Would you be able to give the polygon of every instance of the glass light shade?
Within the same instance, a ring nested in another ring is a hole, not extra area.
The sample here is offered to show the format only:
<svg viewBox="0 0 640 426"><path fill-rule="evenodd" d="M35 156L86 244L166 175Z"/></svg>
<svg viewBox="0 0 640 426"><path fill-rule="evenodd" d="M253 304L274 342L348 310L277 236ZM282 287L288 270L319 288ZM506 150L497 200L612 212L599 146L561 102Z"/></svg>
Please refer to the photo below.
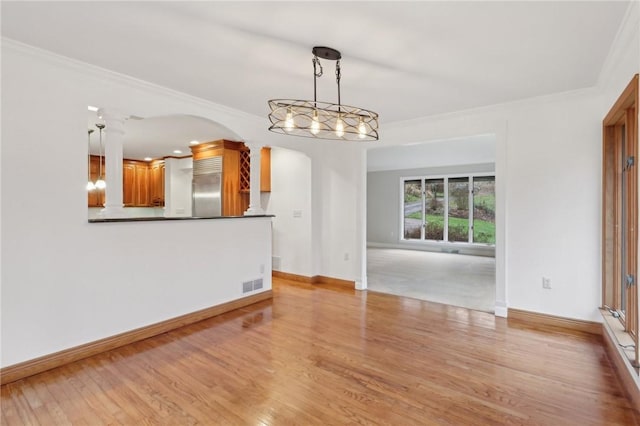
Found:
<svg viewBox="0 0 640 426"><path fill-rule="evenodd" d="M285 130L290 131L295 127L294 123L293 116L291 109L290 108L287 112L285 122Z"/></svg>
<svg viewBox="0 0 640 426"><path fill-rule="evenodd" d="M360 119L358 127L358 136L361 140L362 139L366 137L366 127L363 120L361 119Z"/></svg>
<svg viewBox="0 0 640 426"><path fill-rule="evenodd" d="M95 183L95 188L100 189L105 189L106 187L106 183L104 180L100 178Z"/></svg>
<svg viewBox="0 0 640 426"><path fill-rule="evenodd" d="M336 136L340 138L344 136L344 123L340 116L336 119L335 132Z"/></svg>
<svg viewBox="0 0 640 426"><path fill-rule="evenodd" d="M310 130L313 135L317 135L320 129L320 124L318 119L318 115L317 111L314 111L314 112L311 124L311 128Z"/></svg>

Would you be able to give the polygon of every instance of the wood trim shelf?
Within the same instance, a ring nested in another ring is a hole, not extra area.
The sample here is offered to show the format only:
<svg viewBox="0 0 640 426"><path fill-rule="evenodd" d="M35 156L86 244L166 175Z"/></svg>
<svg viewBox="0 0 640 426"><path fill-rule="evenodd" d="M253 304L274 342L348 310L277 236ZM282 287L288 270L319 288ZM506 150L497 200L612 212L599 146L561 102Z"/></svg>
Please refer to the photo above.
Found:
<svg viewBox="0 0 640 426"><path fill-rule="evenodd" d="M605 348L609 359L619 379L623 389L627 397L640 412L640 378L636 377L634 379L633 375L638 376L638 369L631 367L631 362L624 353L618 346L618 341L610 323L606 317L602 327L602 332ZM617 319L612 319L615 326L622 327ZM603 313L603 317L610 314Z"/></svg>
<svg viewBox="0 0 640 426"><path fill-rule="evenodd" d="M76 361L154 336L197 322L237 309L259 302L273 298L272 289L232 301L224 303L190 313L150 325L91 342L16 364L0 369L0 384L9 383Z"/></svg>
<svg viewBox="0 0 640 426"><path fill-rule="evenodd" d="M280 278L291 281L300 282L310 284L325 284L342 286L347 287L352 289L355 288L355 282L351 280L347 280L324 276L318 275L312 277L299 275L280 271L272 270L272 277Z"/></svg>
<svg viewBox="0 0 640 426"><path fill-rule="evenodd" d="M508 311L508 321L515 321L529 324L530 325L539 325L563 328L598 335L602 335L602 324L597 322L567 318L563 317L528 311L519 309L509 308Z"/></svg>

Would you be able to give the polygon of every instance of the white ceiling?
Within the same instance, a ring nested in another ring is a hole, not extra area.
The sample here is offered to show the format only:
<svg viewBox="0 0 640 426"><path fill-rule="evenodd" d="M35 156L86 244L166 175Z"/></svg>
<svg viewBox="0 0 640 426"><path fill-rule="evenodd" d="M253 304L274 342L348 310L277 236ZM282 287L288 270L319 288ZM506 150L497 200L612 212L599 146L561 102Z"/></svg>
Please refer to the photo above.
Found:
<svg viewBox="0 0 640 426"><path fill-rule="evenodd" d="M496 142L495 135L488 134L442 140L436 140L423 143L388 147L372 148L367 151L367 172L383 171L403 169L403 170L477 164L495 163L495 150Z"/></svg>
<svg viewBox="0 0 640 426"><path fill-rule="evenodd" d="M629 2L602 1L506 2L243 2L20 2L2 1L2 35L38 47L264 117L267 126L268 98L308 99L313 97L312 46L325 45L342 51L342 103L378 111L382 128L386 123L594 86ZM318 100L336 102L336 89L332 61L323 61L326 75L319 79Z"/></svg>

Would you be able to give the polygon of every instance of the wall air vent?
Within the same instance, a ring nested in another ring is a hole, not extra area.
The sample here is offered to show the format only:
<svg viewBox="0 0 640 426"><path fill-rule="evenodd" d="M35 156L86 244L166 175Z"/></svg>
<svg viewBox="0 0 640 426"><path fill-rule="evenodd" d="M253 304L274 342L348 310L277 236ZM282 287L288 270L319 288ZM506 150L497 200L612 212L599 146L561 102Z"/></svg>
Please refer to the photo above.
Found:
<svg viewBox="0 0 640 426"><path fill-rule="evenodd" d="M216 156L212 157L193 161L193 175L197 176L199 175L222 172L222 156Z"/></svg>
<svg viewBox="0 0 640 426"><path fill-rule="evenodd" d="M278 271L280 271L281 265L281 257L279 256L272 256L272 269Z"/></svg>
<svg viewBox="0 0 640 426"><path fill-rule="evenodd" d="M258 278L258 279L247 281L242 283L243 287L243 293L245 293L264 288L263 287L263 278Z"/></svg>
<svg viewBox="0 0 640 426"><path fill-rule="evenodd" d="M260 278L253 281L253 290L262 289L263 287L263 280L264 279Z"/></svg>

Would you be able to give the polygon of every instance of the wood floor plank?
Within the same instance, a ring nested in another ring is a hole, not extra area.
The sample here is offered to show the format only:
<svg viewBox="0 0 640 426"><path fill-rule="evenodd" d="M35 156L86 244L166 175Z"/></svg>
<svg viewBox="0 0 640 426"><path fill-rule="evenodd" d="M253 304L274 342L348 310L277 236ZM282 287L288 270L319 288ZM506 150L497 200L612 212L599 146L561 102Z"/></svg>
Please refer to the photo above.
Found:
<svg viewBox="0 0 640 426"><path fill-rule="evenodd" d="M274 298L19 381L1 386L2 425L122 424L175 425L191 424L242 425L263 424L278 425L372 424L403 425L434 424L471 425L637 425L639 411L625 397L598 335L540 327L531 328L480 312L372 292L360 292L340 286L303 284L274 278Z"/></svg>

